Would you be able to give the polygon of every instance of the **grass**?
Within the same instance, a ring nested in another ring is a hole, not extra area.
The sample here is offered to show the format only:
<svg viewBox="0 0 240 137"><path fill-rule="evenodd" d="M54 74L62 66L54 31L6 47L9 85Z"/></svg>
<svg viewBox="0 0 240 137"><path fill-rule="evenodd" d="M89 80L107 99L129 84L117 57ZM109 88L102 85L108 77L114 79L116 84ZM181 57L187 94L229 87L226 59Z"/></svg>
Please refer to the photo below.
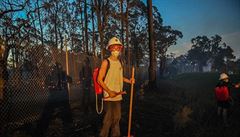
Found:
<svg viewBox="0 0 240 137"><path fill-rule="evenodd" d="M191 106L193 112L191 116L192 120L192 124L198 128L194 129L195 132L191 135L202 136L210 136L212 137L225 135L226 136L239 136L240 134L239 130L240 126L239 124L234 126L234 121L239 120L239 118L234 116L235 115L239 114L239 104L235 104L232 108L231 110L233 114L230 116L229 120L233 125L232 129L228 130L230 129L218 130L222 128L222 127L218 125L216 125L217 120L216 117L217 117L216 110L216 103L214 93L214 88L218 81L219 75L220 74L214 73L189 73L187 74L183 74L176 77L171 81L168 82L171 84L175 84L172 86L176 86L178 90L178 88L183 90L183 98L184 96L183 105ZM230 78L231 80L236 82L239 81L240 76L236 75L231 75ZM235 100L239 100L240 98L237 98L237 94L239 94L235 88L231 91L233 92L233 96ZM170 91L173 92L178 92L176 91Z"/></svg>
<svg viewBox="0 0 240 137"><path fill-rule="evenodd" d="M231 114L229 118L231 126L229 128L225 128L218 124L216 112L216 104L213 90L218 81L219 74L215 73L190 73L186 74L182 74L177 76L172 79L167 79L158 81L159 88L157 90L153 91L146 89L140 92L139 86L135 88L135 96L133 104L132 127L131 134L137 137L210 137L239 137L240 133L240 106L240 89L232 90L235 102L231 109ZM72 93L73 93L75 97L72 103L72 110L76 126L74 136L80 136L81 132L83 137L93 137L98 135L102 120L102 116L97 116L93 107L92 113L85 114L81 105L80 90L75 89ZM121 132L124 137L127 133L129 102L129 94L123 96L124 98L122 108ZM231 79L234 81L240 81L240 75L230 75ZM25 132L16 132L15 137L25 136ZM58 125L51 126L54 128L59 126L58 122L54 122ZM95 105L94 101L91 101L91 105ZM92 95L92 100L96 99ZM52 132L56 132L49 130Z"/></svg>
<svg viewBox="0 0 240 137"><path fill-rule="evenodd" d="M138 125L147 125L139 128L136 132L138 136L143 137L150 137L161 136L166 137L170 136L185 137L219 137L223 136L230 137L239 137L240 133L239 129L240 129L239 119L240 111L239 107L240 103L240 94L239 90L232 90L233 96L236 100L234 105L231 109L231 114L229 120L231 124L230 128L225 129L219 122L217 118L216 107L216 103L214 93L214 88L218 81L219 74L215 73L190 73L179 75L172 79L168 80L161 80L158 84L160 88L156 91L145 90L144 98L142 101L138 101L136 108L136 114L134 115L139 115L141 113L142 116L136 116L136 120ZM235 82L240 80L238 75L231 75L230 78ZM144 120L140 118L144 116ZM148 130L149 127L152 130ZM141 119L141 121L137 120ZM154 124L153 126L150 124Z"/></svg>

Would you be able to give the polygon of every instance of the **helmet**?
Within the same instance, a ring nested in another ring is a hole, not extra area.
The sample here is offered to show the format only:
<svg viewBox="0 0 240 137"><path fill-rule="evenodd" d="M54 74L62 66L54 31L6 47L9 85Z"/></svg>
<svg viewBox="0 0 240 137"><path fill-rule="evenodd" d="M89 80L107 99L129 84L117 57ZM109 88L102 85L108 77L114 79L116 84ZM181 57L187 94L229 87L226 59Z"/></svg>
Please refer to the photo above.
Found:
<svg viewBox="0 0 240 137"><path fill-rule="evenodd" d="M106 49L107 49L112 45L119 45L123 46L119 39L115 37L112 37L109 41L107 46Z"/></svg>
<svg viewBox="0 0 240 137"><path fill-rule="evenodd" d="M219 80L221 80L229 78L227 74L225 73L221 73L220 76Z"/></svg>

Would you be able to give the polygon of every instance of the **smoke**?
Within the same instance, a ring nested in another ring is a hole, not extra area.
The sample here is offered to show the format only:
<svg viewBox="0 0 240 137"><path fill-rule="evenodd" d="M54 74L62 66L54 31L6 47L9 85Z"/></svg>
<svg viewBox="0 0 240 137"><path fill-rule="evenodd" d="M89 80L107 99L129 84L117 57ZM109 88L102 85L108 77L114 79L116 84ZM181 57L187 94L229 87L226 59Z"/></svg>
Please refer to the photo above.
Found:
<svg viewBox="0 0 240 137"><path fill-rule="evenodd" d="M176 57L187 53L189 49L190 50L192 45L189 41L189 43L185 42L178 44L171 47L169 49L167 53L167 54L174 53Z"/></svg>

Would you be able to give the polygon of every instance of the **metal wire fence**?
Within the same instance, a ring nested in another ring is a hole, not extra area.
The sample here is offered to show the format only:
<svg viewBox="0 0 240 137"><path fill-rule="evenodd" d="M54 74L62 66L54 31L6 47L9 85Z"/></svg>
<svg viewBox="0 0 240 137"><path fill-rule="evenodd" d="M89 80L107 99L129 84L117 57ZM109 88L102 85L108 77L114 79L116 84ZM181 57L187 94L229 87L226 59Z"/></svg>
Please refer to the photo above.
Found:
<svg viewBox="0 0 240 137"><path fill-rule="evenodd" d="M72 79L72 84L71 86L77 83L79 79L79 73L83 65L83 61L88 55L81 53L68 52L55 48L44 46L36 46L29 49L24 49L24 55L11 54L9 59L6 63L1 63L0 68L0 94L1 92L0 101L0 134L7 130L13 129L26 123L32 122L38 120L40 116L47 101L49 92L45 85L45 81L46 77L50 72L51 67L52 63L57 62L61 64L63 68ZM93 62L93 58L91 58L91 65Z"/></svg>
<svg viewBox="0 0 240 137"><path fill-rule="evenodd" d="M95 68L96 66L100 66L101 61L102 60L94 56L88 55L84 53L78 53L70 51L61 50L55 47L45 46L37 45L39 46L24 47L20 50L15 49L11 50L7 61L3 61L2 56L0 56L0 136L4 133L12 131L28 123L32 123L37 121L40 117L48 100L50 94L45 82L46 78L50 74L52 65L57 62L61 64L62 67L72 79L69 92L75 94L70 97L69 101L78 100L77 105L79 107L81 103L80 99L82 99L79 94L85 94L79 90L81 90L80 86L78 86L80 78L80 73L85 65L89 63L91 69ZM146 79L147 75L145 67L140 68L135 69L139 75L136 75L136 79L142 80ZM77 103L73 102L71 108ZM125 65L125 69L123 70L127 70L127 66ZM86 62L87 57L89 62ZM93 91L91 94L94 95ZM79 92L74 92L74 90Z"/></svg>

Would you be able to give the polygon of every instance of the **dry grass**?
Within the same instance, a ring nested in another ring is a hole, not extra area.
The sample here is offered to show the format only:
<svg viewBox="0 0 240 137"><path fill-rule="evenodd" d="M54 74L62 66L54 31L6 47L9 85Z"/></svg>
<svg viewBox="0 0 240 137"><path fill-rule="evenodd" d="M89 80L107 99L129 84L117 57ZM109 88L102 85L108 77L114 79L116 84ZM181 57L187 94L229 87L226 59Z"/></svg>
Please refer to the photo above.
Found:
<svg viewBox="0 0 240 137"><path fill-rule="evenodd" d="M192 121L191 117L190 119L190 115L191 115L193 111L190 107L186 106L182 106L184 107L173 116L174 128L176 130L181 129L186 127L188 123Z"/></svg>

